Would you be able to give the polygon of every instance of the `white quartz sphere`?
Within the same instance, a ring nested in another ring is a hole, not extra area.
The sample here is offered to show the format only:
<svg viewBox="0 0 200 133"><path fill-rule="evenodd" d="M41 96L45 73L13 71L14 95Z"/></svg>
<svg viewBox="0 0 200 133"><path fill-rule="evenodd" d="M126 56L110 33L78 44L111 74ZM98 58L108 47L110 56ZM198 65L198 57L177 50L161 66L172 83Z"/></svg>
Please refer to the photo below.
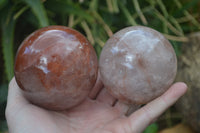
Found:
<svg viewBox="0 0 200 133"><path fill-rule="evenodd" d="M145 27L141 26L135 26L122 29L113 35L106 43L102 51L100 56L100 60L99 64L102 81L109 92L116 98L128 104L144 104L150 101L164 93L170 86L173 82L175 78L177 70L177 62L176 55L173 48L168 40L160 33L150 28Z"/></svg>

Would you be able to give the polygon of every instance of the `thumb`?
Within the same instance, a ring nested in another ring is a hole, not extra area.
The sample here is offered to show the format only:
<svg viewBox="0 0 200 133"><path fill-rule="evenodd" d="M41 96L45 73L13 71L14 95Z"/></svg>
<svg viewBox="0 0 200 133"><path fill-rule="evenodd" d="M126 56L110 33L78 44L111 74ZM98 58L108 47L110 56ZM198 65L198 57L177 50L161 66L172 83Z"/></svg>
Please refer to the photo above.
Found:
<svg viewBox="0 0 200 133"><path fill-rule="evenodd" d="M20 89L16 82L15 77L13 77L9 84L8 93L7 103L6 110L6 116L7 118L12 110L12 112L13 114L13 111L17 111L21 109L22 107L23 106L28 104L29 103L24 97L21 90Z"/></svg>
<svg viewBox="0 0 200 133"><path fill-rule="evenodd" d="M168 108L172 105L185 93L187 89L187 85L185 83L179 82L180 83L176 83L169 88L164 94L154 100L138 110L139 111L134 112L131 116L129 116L123 126L128 131L130 131L130 133L134 132L135 133L139 133L143 131L147 126L159 116Z"/></svg>

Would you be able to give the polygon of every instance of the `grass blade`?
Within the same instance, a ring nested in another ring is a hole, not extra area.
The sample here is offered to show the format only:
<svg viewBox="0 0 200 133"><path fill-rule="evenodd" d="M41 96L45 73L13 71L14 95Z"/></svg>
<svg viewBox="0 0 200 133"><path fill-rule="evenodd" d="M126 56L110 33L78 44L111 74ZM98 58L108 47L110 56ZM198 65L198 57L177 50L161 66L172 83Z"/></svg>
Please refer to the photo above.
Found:
<svg viewBox="0 0 200 133"><path fill-rule="evenodd" d="M91 10L95 10L95 12L98 8L98 0L92 0L89 5L89 9Z"/></svg>
<svg viewBox="0 0 200 133"><path fill-rule="evenodd" d="M120 0L119 3L119 5L121 9L128 21L132 26L136 26L137 24L133 18L128 10L123 4L123 2L122 4Z"/></svg>
<svg viewBox="0 0 200 133"><path fill-rule="evenodd" d="M169 17L170 20L174 25L180 32L182 35L183 37L184 35L184 33L180 25L176 19L172 16Z"/></svg>
<svg viewBox="0 0 200 133"><path fill-rule="evenodd" d="M167 19L163 16L162 15L157 9L153 9L156 10L154 12L158 19L159 18L162 22L166 23L166 24L171 31L175 34L179 36L183 36L183 33L175 28Z"/></svg>
<svg viewBox="0 0 200 133"><path fill-rule="evenodd" d="M92 13L94 17L95 19L96 17L97 22L98 20L100 24L102 24L104 29L109 37L111 37L113 34L112 30L110 28L106 23L102 17L99 15L101 14L99 14L95 11L92 12Z"/></svg>
<svg viewBox="0 0 200 133"><path fill-rule="evenodd" d="M93 46L95 42L92 34L90 29L88 25L85 21L82 21L81 23L82 27L84 30L90 43L91 43Z"/></svg>
<svg viewBox="0 0 200 133"><path fill-rule="evenodd" d="M148 23L140 8L140 6L138 0L133 0L134 5L137 13L139 16L141 20L144 25L147 25Z"/></svg>
<svg viewBox="0 0 200 133"><path fill-rule="evenodd" d="M184 15L188 17L191 21L192 23L198 27L199 30L200 28L200 23L190 14L187 10L183 10ZM180 1L178 0L176 0L174 1L178 8L181 9L182 7L182 5Z"/></svg>
<svg viewBox="0 0 200 133"><path fill-rule="evenodd" d="M63 1L47 1L45 4L48 8L49 9L54 12L62 14L65 13L69 15L70 14L72 14L76 16L81 17L81 18L86 20L91 23L93 23L94 19L86 10L84 10L78 5L74 3L67 1L69 2L65 1L67 2Z"/></svg>
<svg viewBox="0 0 200 133"><path fill-rule="evenodd" d="M183 42L188 42L189 40L187 37L181 36L182 37L176 36L165 34L163 33L164 36L168 39L172 41Z"/></svg>
<svg viewBox="0 0 200 133"><path fill-rule="evenodd" d="M159 5L162 12L167 19L169 15L165 6L163 2L161 1L163 0L157 0L158 5Z"/></svg>
<svg viewBox="0 0 200 133"><path fill-rule="evenodd" d="M28 8L29 10L29 6L26 6L22 8L14 15L14 19L18 19Z"/></svg>
<svg viewBox="0 0 200 133"><path fill-rule="evenodd" d="M113 5L112 6L112 1L110 0L106 0L107 5L108 9L109 12L112 13L114 12Z"/></svg>
<svg viewBox="0 0 200 133"><path fill-rule="evenodd" d="M191 18L186 17L188 16L183 16L185 17L176 18L177 22L180 23L185 23L191 21ZM199 17L199 15L197 14L192 14L192 15L195 19Z"/></svg>
<svg viewBox="0 0 200 133"><path fill-rule="evenodd" d="M114 12L117 13L119 13L118 1L116 0L112 0Z"/></svg>

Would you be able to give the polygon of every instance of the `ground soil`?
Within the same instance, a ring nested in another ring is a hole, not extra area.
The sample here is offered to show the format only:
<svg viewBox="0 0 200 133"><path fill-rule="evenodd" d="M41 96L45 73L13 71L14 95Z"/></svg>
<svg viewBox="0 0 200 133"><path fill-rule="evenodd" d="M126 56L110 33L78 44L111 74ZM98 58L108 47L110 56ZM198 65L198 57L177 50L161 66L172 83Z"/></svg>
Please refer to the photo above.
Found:
<svg viewBox="0 0 200 133"><path fill-rule="evenodd" d="M185 122L189 124L192 128L198 132L200 132L200 32L198 32L192 34L188 36L189 38L189 42L187 43L182 44L182 53L180 57L178 57L178 66L177 81L183 81L187 83L189 89L188 90L185 96L182 97L178 102L176 106L180 112L182 112L183 115L185 119Z"/></svg>

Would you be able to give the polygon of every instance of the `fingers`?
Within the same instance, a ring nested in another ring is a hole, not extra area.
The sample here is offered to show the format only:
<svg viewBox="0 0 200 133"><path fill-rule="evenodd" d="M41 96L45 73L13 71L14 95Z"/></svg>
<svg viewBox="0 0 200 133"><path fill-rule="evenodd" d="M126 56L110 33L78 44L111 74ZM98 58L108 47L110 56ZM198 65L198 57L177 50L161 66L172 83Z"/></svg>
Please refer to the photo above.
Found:
<svg viewBox="0 0 200 133"><path fill-rule="evenodd" d="M105 88L103 88L104 86L101 80L100 72L98 70L98 75L97 80L95 84L95 85L91 91L89 95L89 99L90 98L93 100L97 99L98 101L114 107L115 108L121 113L119 114L128 114L128 115L130 114L137 109L138 109L138 105L137 107L134 105L127 105L121 102L120 102L115 98L109 94Z"/></svg>
<svg viewBox="0 0 200 133"><path fill-rule="evenodd" d="M25 104L23 103L27 103L27 101L24 97L21 90L20 89L16 82L15 77L13 77L9 84L8 93L8 99L7 104L12 104L18 102L18 105L20 103Z"/></svg>
<svg viewBox="0 0 200 133"><path fill-rule="evenodd" d="M138 109L140 106L141 105L135 105L131 104L133 105L128 104L130 105L123 103L125 102L117 101L115 106L113 107L118 110L121 115L125 115L128 116Z"/></svg>
<svg viewBox="0 0 200 133"><path fill-rule="evenodd" d="M111 106L115 103L116 99L109 94L105 88L103 88L104 86L101 80L100 73L99 71L98 74L97 80L95 84L95 85L91 91L89 95L89 99L90 98L94 100L96 99L98 101L102 103L106 103L104 104L109 105Z"/></svg>
<svg viewBox="0 0 200 133"><path fill-rule="evenodd" d="M19 110L23 109L23 105L26 105L28 103L24 97L23 96L21 91L16 82L15 78L13 77L14 78L10 81L9 85L8 92L7 104L5 113L7 122L9 127L9 128L13 126L11 125L16 125L15 120L17 112L19 112Z"/></svg>
<svg viewBox="0 0 200 133"><path fill-rule="evenodd" d="M12 110L12 109L16 110L20 108L22 106L28 103L28 102L24 97L21 91L16 82L15 78L14 78L10 81L9 85L8 94L7 102L6 113L8 110Z"/></svg>
<svg viewBox="0 0 200 133"><path fill-rule="evenodd" d="M121 116L122 115L126 114L130 107L130 105L125 104L120 101L117 101L116 105L113 107L116 109L120 112Z"/></svg>
<svg viewBox="0 0 200 133"><path fill-rule="evenodd" d="M120 115L129 115L140 107L139 105L129 105L122 102L113 97L107 90L106 88L103 88L98 95L96 99L98 101L105 104L106 105L112 106L112 107L118 111Z"/></svg>
<svg viewBox="0 0 200 133"><path fill-rule="evenodd" d="M109 94L107 90L104 88L104 90L103 88L97 97L96 100L102 103L106 104L110 106L113 106L115 103L117 99L113 97L113 96Z"/></svg>
<svg viewBox="0 0 200 133"><path fill-rule="evenodd" d="M93 88L90 93L89 96L90 99L95 100L95 99L102 103L104 103L108 105L112 106L118 110L120 114L126 114L128 110L129 114L133 112L134 110L135 112L135 106L131 106L130 108L130 106L118 101L118 100L109 94L105 88L103 88L104 86L101 80L100 72L98 70L98 75L97 80L94 87Z"/></svg>
<svg viewBox="0 0 200 133"><path fill-rule="evenodd" d="M132 114L127 120L124 126L127 129L131 132L141 132L154 120L160 115L168 108L173 104L186 92L187 88L186 84L180 82L171 86L167 92L166 92L161 96L157 98L140 109Z"/></svg>
<svg viewBox="0 0 200 133"><path fill-rule="evenodd" d="M103 84L100 77L100 72L98 72L98 75L95 85L91 91L89 95L90 98L94 100L95 98L96 100L96 98L99 93L103 88Z"/></svg>

